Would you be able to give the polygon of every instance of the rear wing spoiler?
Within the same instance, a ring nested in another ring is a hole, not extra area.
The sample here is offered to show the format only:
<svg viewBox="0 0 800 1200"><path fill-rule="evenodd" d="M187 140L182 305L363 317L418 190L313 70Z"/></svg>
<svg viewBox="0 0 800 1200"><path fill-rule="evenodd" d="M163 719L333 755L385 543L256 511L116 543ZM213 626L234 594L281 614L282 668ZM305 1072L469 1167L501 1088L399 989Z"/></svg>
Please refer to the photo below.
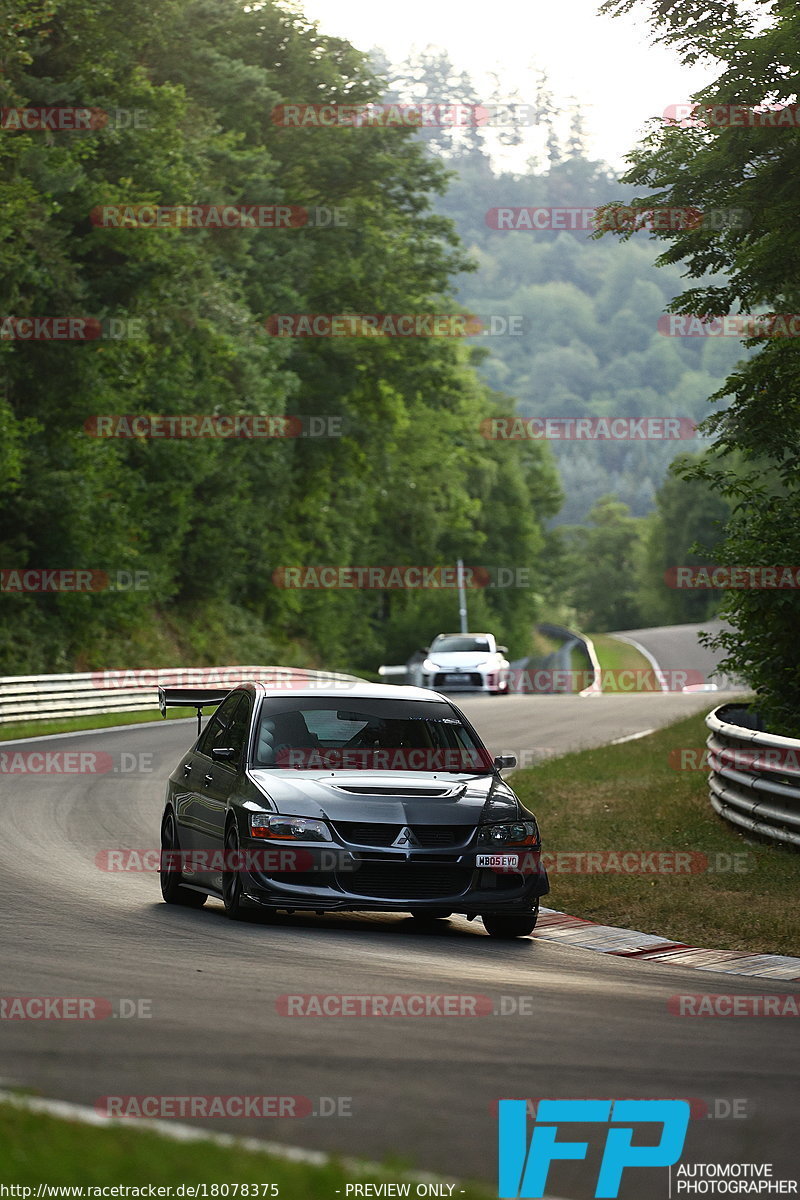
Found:
<svg viewBox="0 0 800 1200"><path fill-rule="evenodd" d="M198 736L201 729L202 708L209 706L217 706L229 693L231 689L202 688L158 687L159 706L162 716L166 718L166 711L168 707L190 707L196 709L198 722Z"/></svg>

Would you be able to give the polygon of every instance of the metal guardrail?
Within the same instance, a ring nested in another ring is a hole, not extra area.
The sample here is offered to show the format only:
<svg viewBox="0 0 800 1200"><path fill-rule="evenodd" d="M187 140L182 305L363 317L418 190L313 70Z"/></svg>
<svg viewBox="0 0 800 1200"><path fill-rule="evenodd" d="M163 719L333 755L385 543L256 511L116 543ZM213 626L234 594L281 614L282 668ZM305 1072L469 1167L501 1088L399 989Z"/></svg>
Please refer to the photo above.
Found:
<svg viewBox="0 0 800 1200"><path fill-rule="evenodd" d="M0 677L0 725L13 722L149 710L158 708L157 690L159 686L234 687L246 680L259 681L274 687L288 690L305 682L317 684L363 682L353 675L274 666L229 666L208 668L172 668L145 670L113 670L83 673Z"/></svg>
<svg viewBox="0 0 800 1200"><path fill-rule="evenodd" d="M707 741L708 751L710 802L715 811L730 823L771 840L800 847L800 740L769 734L757 729L735 724L725 718L735 713L747 713L746 706L740 703L722 705L707 715L706 724L710 731Z"/></svg>
<svg viewBox="0 0 800 1200"><path fill-rule="evenodd" d="M551 638L561 639L562 644L558 652L562 660L560 668L566 671L570 670L572 650L579 646L590 665L592 680L590 684L578 693L582 697L598 695L602 694L601 679L601 668L593 642L587 637L578 631L544 621L537 626L538 631Z"/></svg>

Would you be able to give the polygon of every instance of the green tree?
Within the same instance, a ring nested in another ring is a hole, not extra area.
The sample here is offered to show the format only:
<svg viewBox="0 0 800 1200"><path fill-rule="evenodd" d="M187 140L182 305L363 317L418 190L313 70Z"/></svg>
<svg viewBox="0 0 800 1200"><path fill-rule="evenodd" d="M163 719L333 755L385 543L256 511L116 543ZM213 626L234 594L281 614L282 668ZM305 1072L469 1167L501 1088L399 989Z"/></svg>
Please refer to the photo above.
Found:
<svg viewBox="0 0 800 1200"><path fill-rule="evenodd" d="M698 228L659 234L671 243L659 260L666 264L685 263L689 277L697 282L673 302L673 311L699 315L763 311L794 314L800 311L800 238L795 225L800 133L788 105L797 102L800 71L800 9L790 0L775 0L756 9L724 0L681 0L669 6L647 4L657 39L674 45L687 64L706 54L721 63L717 79L693 98L701 105L783 109L784 124L725 125L701 121L687 128L658 123L633 155L626 183L648 188L647 205L740 210L747 218L722 229ZM734 507L717 559L731 565L782 565L800 562L800 345L795 337L776 337L748 342L759 350L730 375L711 400L731 399L727 408L706 419L705 430L714 435L715 456L689 466L683 474L709 482ZM721 668L744 678L756 692L759 706L773 728L790 733L800 733L800 670L796 650L800 603L796 591L744 590L731 592L721 610L733 627L715 640L727 653ZM605 10L618 13L636 7L638 0L609 0Z"/></svg>
<svg viewBox="0 0 800 1200"><path fill-rule="evenodd" d="M715 564L726 521L730 518L731 504L699 477L685 479L681 476L700 463L700 456L681 455L656 494L656 511L648 520L644 531L637 598L643 623L654 625L699 622L716 615L721 599L719 592L700 589L680 589L664 586L668 571L677 567Z"/></svg>
<svg viewBox="0 0 800 1200"><path fill-rule="evenodd" d="M537 561L558 492L547 448L487 444L479 426L497 402L475 371L480 354L454 339L285 339L269 335L264 322L284 312L452 312L451 279L471 266L448 219L432 209L431 196L444 191L448 174L410 129L295 129L276 126L271 113L280 102L364 102L380 99L386 87L363 54L273 1L245 8L232 0L136 0L120 24L111 0L55 0L47 14L27 0L10 0L12 35L4 27L2 104L77 104L142 112L144 121L77 133L4 133L0 146L2 312L10 315L137 318L145 331L141 338L71 344L0 341L0 470L6 485L0 522L2 565L147 571L149 592L3 597L0 671L127 664L153 625L162 629L158 655L218 660L221 637L228 653L266 654L333 666L374 667L401 633L413 646L429 637L440 596L365 592L299 593L275 585L275 569L288 565L425 563ZM87 435L85 423L96 414L287 414L339 419L341 437L259 441L102 439ZM286 231L96 228L88 215L100 205L241 202L339 208L345 223ZM533 590L482 596L486 624L523 645L539 609Z"/></svg>
<svg viewBox="0 0 800 1200"><path fill-rule="evenodd" d="M588 515L587 527L564 527L561 531L566 543L565 569L569 580L569 600L576 610L581 627L596 633L639 626L639 615L636 599L636 562L643 521L630 516L628 507L609 495L601 498Z"/></svg>

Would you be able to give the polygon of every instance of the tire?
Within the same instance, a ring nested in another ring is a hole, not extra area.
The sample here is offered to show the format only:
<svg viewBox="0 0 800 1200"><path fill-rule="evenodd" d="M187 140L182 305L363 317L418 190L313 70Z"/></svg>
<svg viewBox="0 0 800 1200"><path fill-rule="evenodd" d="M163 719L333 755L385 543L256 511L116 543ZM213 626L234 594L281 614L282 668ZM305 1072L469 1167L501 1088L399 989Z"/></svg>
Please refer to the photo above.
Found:
<svg viewBox="0 0 800 1200"><path fill-rule="evenodd" d="M411 913L412 918L423 924L433 923L435 921L449 918L452 914L451 912L443 909L431 909L426 911L416 911Z"/></svg>
<svg viewBox="0 0 800 1200"><path fill-rule="evenodd" d="M535 927L538 919L538 905L530 914L486 914L481 917L485 928L490 937L508 940L529 935Z"/></svg>
<svg viewBox="0 0 800 1200"><path fill-rule="evenodd" d="M183 886L181 870L166 869L160 869L160 882L162 897L165 903L197 909L201 908L205 903L207 898L205 894L191 890ZM170 812L165 819L162 827L161 842L162 851L180 850L174 815Z"/></svg>
<svg viewBox="0 0 800 1200"><path fill-rule="evenodd" d="M231 920L242 921L250 920L253 911L246 906L243 897L240 871L222 871L222 886L223 902L226 914ZM239 851L240 845L238 832L235 822L230 822L225 832L225 855L232 854Z"/></svg>

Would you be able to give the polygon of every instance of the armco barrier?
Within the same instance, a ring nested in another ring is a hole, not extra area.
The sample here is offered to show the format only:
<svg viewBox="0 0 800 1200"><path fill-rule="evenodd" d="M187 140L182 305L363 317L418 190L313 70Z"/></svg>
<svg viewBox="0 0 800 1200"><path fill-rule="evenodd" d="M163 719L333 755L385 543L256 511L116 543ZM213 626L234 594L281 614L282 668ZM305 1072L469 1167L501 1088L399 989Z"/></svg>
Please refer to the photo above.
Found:
<svg viewBox="0 0 800 1200"><path fill-rule="evenodd" d="M255 680L281 688L307 680L317 683L355 681L358 677L346 674L273 666L228 666L208 668L172 668L132 671L119 670L69 674L0 677L0 725L15 722L158 709L157 688L161 686L236 686L240 681Z"/></svg>
<svg viewBox="0 0 800 1200"><path fill-rule="evenodd" d="M708 750L710 802L715 811L726 820L739 827L774 841L800 847L800 740L774 735L733 723L728 719L735 711L741 714L747 709L740 703L722 705L707 715L706 724L710 731L707 741Z"/></svg>
<svg viewBox="0 0 800 1200"><path fill-rule="evenodd" d="M558 652L561 660L557 665L561 669L568 671L571 665L571 656L573 648L580 647L590 665L592 673L592 682L578 694L582 697L602 695L601 668L593 642L580 632L544 621L537 626L537 630L548 637L561 640L562 644Z"/></svg>

